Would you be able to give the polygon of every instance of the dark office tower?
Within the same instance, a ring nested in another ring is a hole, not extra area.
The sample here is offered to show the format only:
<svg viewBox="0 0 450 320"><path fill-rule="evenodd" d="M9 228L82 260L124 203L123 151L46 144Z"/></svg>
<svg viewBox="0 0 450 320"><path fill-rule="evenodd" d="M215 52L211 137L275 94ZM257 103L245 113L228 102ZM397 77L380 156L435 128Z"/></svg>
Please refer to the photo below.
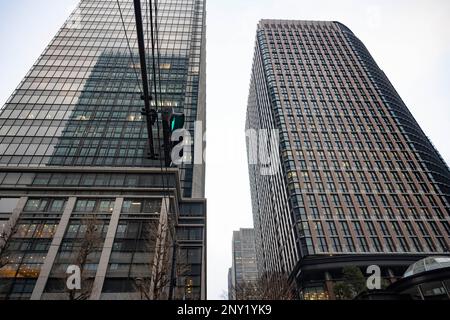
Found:
<svg viewBox="0 0 450 320"><path fill-rule="evenodd" d="M229 268L228 271L228 300L232 300L234 299L234 295L232 281L232 268Z"/></svg>
<svg viewBox="0 0 450 320"><path fill-rule="evenodd" d="M277 131L279 154L270 164L272 172L267 173L268 161L250 162L249 168L259 273L285 272L296 282L300 299L334 299L333 281L342 279L342 269L347 266L357 266L364 274L368 265L380 265L383 278L393 281L413 262L429 255L448 254L450 245L449 204L450 173L448 167L421 129L383 72L377 65L365 47L347 27L337 22L321 22L262 20L258 26L247 113L247 129ZM254 156L272 140L260 140L255 148L254 139L249 141L249 149ZM261 136L250 132L249 136Z"/></svg>
<svg viewBox="0 0 450 320"><path fill-rule="evenodd" d="M258 273L256 260L255 241L255 236L254 229L242 229L233 232L232 247L232 266L228 273L229 293L228 291L229 300L241 300L245 298L247 300L251 299L252 289L258 279Z"/></svg>
<svg viewBox="0 0 450 320"><path fill-rule="evenodd" d="M153 142L156 158L150 159L149 133L144 109L143 90L133 0L82 0L1 110L0 123L0 299L206 299L205 227L206 203L204 196L204 166L201 162L167 163L164 157L164 133L161 116L152 128ZM193 139L194 135L201 136L205 128L205 2L201 0L161 0L152 2L151 10L148 1L141 1L149 83L152 95L151 108L161 111L170 109L185 116L184 127L197 145L204 142ZM66 280L74 271L72 265L80 267L81 290L67 290ZM150 11L152 12L155 42L152 51ZM187 160L200 156L187 152L184 156ZM193 129L196 121L202 122L202 128Z"/></svg>

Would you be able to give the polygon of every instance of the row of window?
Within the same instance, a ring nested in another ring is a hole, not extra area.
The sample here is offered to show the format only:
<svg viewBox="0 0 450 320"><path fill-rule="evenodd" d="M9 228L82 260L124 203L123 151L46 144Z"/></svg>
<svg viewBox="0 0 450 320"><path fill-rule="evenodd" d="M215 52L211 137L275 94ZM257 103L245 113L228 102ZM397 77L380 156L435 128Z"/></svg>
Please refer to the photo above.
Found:
<svg viewBox="0 0 450 320"><path fill-rule="evenodd" d="M161 209L161 199L131 199L129 200L124 200L122 208L122 213L160 213ZM113 213L115 200L107 199L78 199L73 210L75 212L88 212L109 213ZM24 208L24 212L43 212L58 213L63 211L66 201L65 199L44 199L41 198L37 199L29 199Z"/></svg>
<svg viewBox="0 0 450 320"><path fill-rule="evenodd" d="M54 187L58 186L77 187L79 186L84 187L151 187L174 186L174 176L168 175L145 173L136 174L110 173L99 174L89 173L36 173L4 172L0 172L0 185L22 185L45 186Z"/></svg>
<svg viewBox="0 0 450 320"><path fill-rule="evenodd" d="M342 193L323 194L321 193L317 194L307 193L304 197L310 207L317 207L319 202L322 207L330 207L330 203L336 207L341 207L343 202L348 207L355 207L355 203L360 207L368 207L366 206L376 207L380 206L387 207L393 206L398 207L408 207L412 208L425 207L429 206L439 210L439 206L438 203L432 195L428 195L427 197L417 194L413 196L408 194L372 194L352 193L353 194L348 193L348 189L344 189ZM302 195L294 191L297 189L289 188L296 194L295 205L298 206L304 206L305 202Z"/></svg>

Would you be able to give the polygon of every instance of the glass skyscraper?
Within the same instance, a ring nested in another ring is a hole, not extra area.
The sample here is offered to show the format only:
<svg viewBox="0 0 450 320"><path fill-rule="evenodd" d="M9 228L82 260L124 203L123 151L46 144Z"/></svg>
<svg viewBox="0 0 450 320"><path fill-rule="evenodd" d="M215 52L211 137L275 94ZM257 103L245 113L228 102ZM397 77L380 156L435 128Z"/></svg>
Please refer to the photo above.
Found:
<svg viewBox="0 0 450 320"><path fill-rule="evenodd" d="M229 300L240 300L244 298L248 301L252 294L251 290L258 280L258 272L256 260L255 239L254 229L241 229L238 231L234 231L232 241L232 267L230 268L228 276L229 290L228 294Z"/></svg>
<svg viewBox="0 0 450 320"><path fill-rule="evenodd" d="M347 27L337 22L262 20L258 26L247 113L247 130L272 132L278 140L272 147L280 150L271 163L258 161L249 164L249 169L259 273L284 272L296 283L300 298L306 299L334 299L333 285L341 280L344 266L357 266L365 273L368 265L380 265L383 279L393 281L404 272L410 264L428 255L450 254L450 214L450 169L423 132L383 72L377 65L364 45ZM248 149L255 155L268 148L263 140L254 145L249 140ZM265 170L269 163L272 167L272 171Z"/></svg>
<svg viewBox="0 0 450 320"><path fill-rule="evenodd" d="M83 288L77 295L87 299L141 299L145 298L206 299L206 243L205 239L206 201L204 197L205 163L192 164L190 159L178 166L165 164L162 125L152 125L156 159L150 159L146 121L143 114L142 85L133 0L82 0L17 88L0 112L0 216L1 240L0 299L59 299L74 298L65 288L66 269L70 265L82 265ZM158 103L152 102L152 108L170 108L185 115L185 129L193 136L202 136L205 129L205 53L205 2L201 0L160 0L152 3L153 18L157 17L158 58L156 62L157 78L152 76L152 52L150 42L150 1L141 1L150 83L158 80ZM201 127L194 130L195 122L202 123Z"/></svg>

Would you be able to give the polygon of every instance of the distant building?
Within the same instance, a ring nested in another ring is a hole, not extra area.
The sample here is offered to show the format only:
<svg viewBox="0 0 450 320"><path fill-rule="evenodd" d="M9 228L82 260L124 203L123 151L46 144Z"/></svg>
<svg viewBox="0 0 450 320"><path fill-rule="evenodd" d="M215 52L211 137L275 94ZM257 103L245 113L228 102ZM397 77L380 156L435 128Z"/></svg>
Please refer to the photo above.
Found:
<svg viewBox="0 0 450 320"><path fill-rule="evenodd" d="M249 138L249 155L261 157L266 146L271 144L269 151L278 151L272 159L270 172L266 162L250 157L249 171L259 273L284 272L296 283L300 299L334 299L333 284L342 279L342 271L345 266L356 266L365 271L369 265L380 265L383 277L391 282L400 277L410 264L427 256L448 254L450 246L450 172L447 165L420 127L384 73L378 66L362 42L345 26L338 22L274 20L263 20L258 24L247 111L247 134L254 132L253 136L260 138L264 132L272 133L277 140L258 141L256 147Z"/></svg>
<svg viewBox="0 0 450 320"><path fill-rule="evenodd" d="M233 232L232 247L232 266L229 270L228 278L229 288L229 299L231 300L242 299L243 295L248 297L250 294L248 291L251 287L258 279L258 273L256 259L254 231L253 229L242 229Z"/></svg>
<svg viewBox="0 0 450 320"><path fill-rule="evenodd" d="M228 271L228 300L234 300L233 293L232 276L232 268L229 268Z"/></svg>

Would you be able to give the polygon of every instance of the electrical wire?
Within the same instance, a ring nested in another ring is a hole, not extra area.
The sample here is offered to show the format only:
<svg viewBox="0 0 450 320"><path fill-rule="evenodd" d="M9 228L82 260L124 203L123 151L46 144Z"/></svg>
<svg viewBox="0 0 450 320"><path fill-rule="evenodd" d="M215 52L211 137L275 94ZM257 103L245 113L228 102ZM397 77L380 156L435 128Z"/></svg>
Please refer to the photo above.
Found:
<svg viewBox="0 0 450 320"><path fill-rule="evenodd" d="M163 111L161 106L159 105L160 95L162 91L161 78L160 54L159 39L158 12L158 1L156 0L154 4L155 10L155 23L153 17L153 4L152 0L146 1L147 46L150 51L150 40L151 42L151 58L152 66L154 98L156 111L159 111L161 116L161 121L163 121ZM124 31L131 60L133 64L134 73L140 90L142 95L143 88L136 70L134 67L135 64L129 38L127 32L122 10L119 0L116 0L119 11L122 24ZM159 158L159 162L162 175L163 191L167 199L171 199L170 195L169 184L166 180L167 179L168 169L161 156ZM157 117L156 122L160 153L164 151L164 159L166 155L165 151L168 146L161 146L161 143L166 143L161 141L161 127L159 121L159 117ZM176 237L175 226L170 225L169 230L175 245ZM164 201L165 210L168 215L170 215L170 206L168 206L167 201ZM150 77L148 77L149 87L152 88L150 81ZM156 70L156 65L158 65L158 73ZM147 57L144 61L148 61Z"/></svg>
<svg viewBox="0 0 450 320"><path fill-rule="evenodd" d="M123 14L120 4L119 0L116 0L119 11L122 24L127 43L127 46L129 50L131 60L133 65L132 68L134 71L135 76L138 84L141 95L143 94L143 89L137 72L135 67L136 65L134 60L132 51L129 39L127 32L126 25L124 21Z"/></svg>
<svg viewBox="0 0 450 320"><path fill-rule="evenodd" d="M153 21L153 5L152 0L149 0L149 12L151 36L152 53L151 55L152 59L153 85L155 97L155 105L157 112L159 108L161 116L161 121L163 121L162 116L162 108L158 104L161 91L161 75L160 71L159 58L158 59L158 69L159 79L157 76L156 69L155 48L156 47L158 48L157 51L159 57L159 42L157 31L157 2L155 2L155 27ZM170 200L169 186L165 184L166 181L168 170L166 166L163 162L162 157L159 157L160 166L161 172L163 175L163 191L167 193L166 195ZM160 150L164 149L161 145L161 131L159 120L159 116L156 122L157 126L157 131ZM169 213L166 202L164 202L165 208L167 213ZM158 93L158 86L160 91L158 95ZM166 168L164 175L164 167ZM170 233L173 233L172 229Z"/></svg>
<svg viewBox="0 0 450 320"><path fill-rule="evenodd" d="M155 21L156 41L156 49L157 55L158 75L158 81L159 91L162 92L161 79L161 70L160 55L159 36L158 14L158 0L155 0ZM164 186L164 181L166 177L166 175L163 175L163 184ZM166 166L166 173L167 175L168 170ZM172 236L176 237L176 233Z"/></svg>
<svg viewBox="0 0 450 320"><path fill-rule="evenodd" d="M159 45L159 37L158 14L158 0L155 0L155 28L153 28L152 5L152 0L149 0L150 8L150 19L152 24L151 26L152 38L151 36L152 44L152 53L153 75L155 95L156 107L158 111L157 87L160 95L162 91L161 80L160 48ZM177 245L177 236L175 228L176 228L175 222L169 224L169 231L171 234L173 246L173 257L175 257L175 252ZM167 197L170 201L170 196L168 188L168 185L166 189L165 182L167 176L168 168L164 164L165 170L165 174L163 173L164 169L163 168L162 158L160 156L160 162L161 172L163 175L163 190L166 190L167 194ZM174 286L175 279L172 279L173 273L174 267L175 269L176 260L172 260L171 284L170 287ZM158 138L160 145L161 143L160 128L159 121L157 121ZM155 43L153 34L154 30L156 37L156 46L157 60L155 64ZM171 214L167 207L167 203L168 202L164 201L165 208L168 215ZM158 66L158 76L157 78L155 67L156 63ZM163 111L160 106L161 119L163 122ZM166 144L166 141L162 142ZM162 124L162 125L164 129L164 125ZM155 82L158 81L158 84ZM164 154L165 156L165 149Z"/></svg>
<svg viewBox="0 0 450 320"><path fill-rule="evenodd" d="M155 105L157 112L158 110L158 92L157 87L161 92L161 75L160 68L158 68L159 78L157 86L157 83L155 53L155 34L153 26L153 8L152 0L150 0L146 2L147 34L147 47L150 48L149 43L151 39L152 51L151 55L152 59L153 81ZM134 65L134 61L130 42L127 33L122 11L119 0L116 0L120 15L126 39L132 62ZM167 177L168 170L166 166L165 175L164 170L165 165L163 164L161 156L159 159L161 172L163 175L163 193L166 193L166 197L170 200L169 186L165 184ZM158 117L156 122L157 124L157 131L160 150L163 150L161 143L161 138L159 121ZM143 92L142 86L139 80L139 77L135 68L133 68L141 93ZM158 64L160 60L159 48L158 29L156 32L156 41L158 48ZM167 208L167 204L164 200L165 211L169 214L169 208ZM155 15L157 20L157 1L155 2ZM173 231L170 227L171 234L172 238L175 235ZM155 23L155 28L157 28L157 21ZM159 107L161 114L163 110ZM151 84L149 82L149 87L152 88ZM151 33L149 37L149 28ZM150 76L148 80L150 82Z"/></svg>
<svg viewBox="0 0 450 320"><path fill-rule="evenodd" d="M162 91L161 78L161 67L160 60L159 39L158 14L158 2L159 1L155 0L155 24L156 46L157 59L156 64L158 67L158 75L156 76L156 72L154 72L156 77L157 77L159 93L160 95ZM166 175L163 175L163 189L164 187L166 178L168 172L168 168L164 165ZM159 123L158 124L158 138L161 144L160 132ZM161 162L160 160L161 169L163 172L163 168L162 159L160 158ZM161 106L159 108L161 113L161 115L163 111ZM155 85L155 89L156 91L156 87ZM153 58L154 60L154 55Z"/></svg>
<svg viewBox="0 0 450 320"><path fill-rule="evenodd" d="M153 23L153 15L152 0L146 1L147 47L150 48L149 42L151 41L152 49L151 57L152 59L154 97L156 112L159 109L162 118L162 109L163 108L158 108L159 97L158 88L161 93L161 80L160 59L159 44L157 6L157 0L155 3L155 20L156 37L158 72L159 78L156 74L155 43L155 35ZM144 92L136 70L134 67L135 64L130 43L119 0L117 0L117 4L119 11L127 43L128 48L133 65L134 72L141 94ZM168 169L164 163L162 157L159 157L160 169L161 169L163 186L163 193L170 202L171 197L170 196L169 183L166 184ZM161 133L159 121L159 116L156 120L157 126L157 130L160 152L164 150L164 157L165 155L165 150L161 145ZM176 241L176 233L174 229L176 227L169 224L169 231L174 242ZM170 215L170 206L167 205L167 201L164 201L165 210L168 215ZM149 88L152 88L150 81L150 77L148 77L148 82ZM149 59L145 58L145 62ZM164 174L164 167L166 168ZM152 33L149 35L149 31Z"/></svg>

